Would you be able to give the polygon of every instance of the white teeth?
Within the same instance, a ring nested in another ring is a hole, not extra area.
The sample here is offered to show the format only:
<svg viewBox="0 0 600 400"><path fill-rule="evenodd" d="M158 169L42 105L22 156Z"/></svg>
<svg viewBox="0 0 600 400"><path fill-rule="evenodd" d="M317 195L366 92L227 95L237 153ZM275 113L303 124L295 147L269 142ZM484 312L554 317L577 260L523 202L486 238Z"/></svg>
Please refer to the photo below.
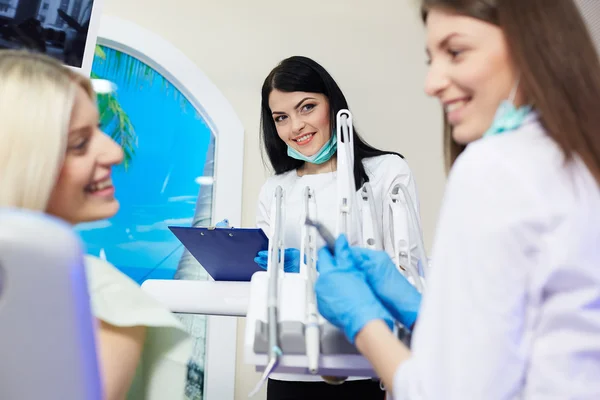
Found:
<svg viewBox="0 0 600 400"><path fill-rule="evenodd" d="M445 108L446 112L452 112L462 107L466 104L466 101L462 100L464 101L459 101L448 104Z"/></svg>
<svg viewBox="0 0 600 400"><path fill-rule="evenodd" d="M300 143L305 141L311 138L312 136L312 134L309 134L302 136L296 139L295 139L297 143Z"/></svg>
<svg viewBox="0 0 600 400"><path fill-rule="evenodd" d="M98 191L112 186L112 181L110 178L103 181L89 186L89 191L92 192Z"/></svg>

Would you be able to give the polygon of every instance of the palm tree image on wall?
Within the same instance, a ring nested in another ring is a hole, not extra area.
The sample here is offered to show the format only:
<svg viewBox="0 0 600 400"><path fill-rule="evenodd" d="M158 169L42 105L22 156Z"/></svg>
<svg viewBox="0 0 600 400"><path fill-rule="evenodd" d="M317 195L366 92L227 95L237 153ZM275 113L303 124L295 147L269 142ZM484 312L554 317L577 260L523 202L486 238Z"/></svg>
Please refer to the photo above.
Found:
<svg viewBox="0 0 600 400"><path fill-rule="evenodd" d="M129 117L122 107L115 94L110 92L97 95L98 106L100 114L100 123L104 132L120 144L124 152L123 167L127 169L135 154L135 149L137 146L137 136L133 125ZM100 45L95 47L95 57L104 60L106 59L106 54ZM101 79L93 70L91 74L91 79Z"/></svg>
<svg viewBox="0 0 600 400"><path fill-rule="evenodd" d="M96 47L91 77L114 82L116 90L98 94L97 98L102 129L123 147L124 159L122 167L116 168L113 176L121 208L117 215L101 224L82 226L79 230L90 254L101 256L140 284L147 279L208 280L208 274L193 256L188 252L168 229L168 225L189 226L209 226L212 220L215 147L216 136L201 114L173 83L152 67L125 52L100 45ZM186 400L202 400L204 385L207 316L202 315L177 315L194 340L193 354L188 366Z"/></svg>

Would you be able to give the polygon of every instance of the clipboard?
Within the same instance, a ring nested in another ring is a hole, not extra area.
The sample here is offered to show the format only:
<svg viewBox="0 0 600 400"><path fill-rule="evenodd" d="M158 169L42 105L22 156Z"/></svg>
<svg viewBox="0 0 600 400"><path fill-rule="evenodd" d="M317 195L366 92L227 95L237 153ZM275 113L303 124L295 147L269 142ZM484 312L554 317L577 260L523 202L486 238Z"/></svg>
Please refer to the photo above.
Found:
<svg viewBox="0 0 600 400"><path fill-rule="evenodd" d="M192 255L205 269L215 281L238 281L249 282L256 271L265 271L253 261L260 250L268 250L268 239L261 228L220 228L186 227L168 226L171 231Z"/></svg>

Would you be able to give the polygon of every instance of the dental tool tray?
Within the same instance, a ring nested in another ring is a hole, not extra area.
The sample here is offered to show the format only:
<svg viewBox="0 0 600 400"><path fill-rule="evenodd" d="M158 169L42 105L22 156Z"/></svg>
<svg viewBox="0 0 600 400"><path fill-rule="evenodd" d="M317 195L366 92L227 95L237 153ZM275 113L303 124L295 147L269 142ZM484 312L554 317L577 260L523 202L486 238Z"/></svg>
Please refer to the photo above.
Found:
<svg viewBox="0 0 600 400"><path fill-rule="evenodd" d="M278 343L283 353L279 363L274 372L282 373L309 374L304 329L306 325L306 281L302 273L285 273L280 279L278 305ZM318 375L341 376L350 376L372 378L377 376L371 365L345 337L343 333L319 315L320 339L318 369ZM264 271L253 275L250 285L250 294L244 338L244 354L246 363L255 366L257 371L263 371L269 362L268 355L267 295L268 281L268 273Z"/></svg>
<svg viewBox="0 0 600 400"><path fill-rule="evenodd" d="M237 281L250 282L253 273L264 270L253 261L259 251L268 249L268 239L261 228L219 228L183 227L169 226L169 228L178 239L215 281Z"/></svg>

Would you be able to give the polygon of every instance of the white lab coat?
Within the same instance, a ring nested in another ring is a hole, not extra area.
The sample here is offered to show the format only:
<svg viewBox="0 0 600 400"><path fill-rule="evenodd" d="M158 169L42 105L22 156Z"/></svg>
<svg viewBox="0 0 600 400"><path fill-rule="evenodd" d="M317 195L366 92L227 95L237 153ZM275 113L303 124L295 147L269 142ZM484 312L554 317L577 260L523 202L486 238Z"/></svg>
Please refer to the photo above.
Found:
<svg viewBox="0 0 600 400"><path fill-rule="evenodd" d="M270 177L263 186L260 192L257 216L257 226L262 229L269 236L271 232L271 209L274 191L277 186L281 186L285 192L285 212L284 247L300 249L301 244L301 228L303 224L304 200L304 191L306 186L310 186L314 191L316 203L316 219L327 227L332 233L336 232L337 217L338 213L336 172L299 176L295 170L283 174ZM384 155L370 158L363 161L372 189L377 217L375 223L380 236L390 229L389 221L384 220L384 209L387 205L388 194L396 183L401 182L407 187L418 212L418 201L417 190L411 170L405 160L395 155ZM322 378L306 375L274 374L270 376L275 379L299 381L320 381ZM361 226L351 226L352 232L351 237L360 237ZM357 206L360 214L363 205L357 192ZM324 246L323 240L318 236L317 241L318 247ZM387 240L385 250L391 253L392 249ZM417 231L409 233L413 238L422 233Z"/></svg>
<svg viewBox="0 0 600 400"><path fill-rule="evenodd" d="M449 177L433 251L434 267L428 279L428 286L413 338L413 357L397 369L394 382L394 400L600 399L600 190L579 158L566 166L560 149L544 132L537 119L532 118L518 130L472 143L456 162Z"/></svg>
<svg viewBox="0 0 600 400"><path fill-rule="evenodd" d="M301 243L301 228L303 224L304 198L304 190L308 185L314 190L316 202L316 219L327 227L332 233L336 232L338 209L337 185L336 180L337 172L298 176L296 170L270 177L261 188L258 204L256 223L266 234L270 236L271 214L271 208L275 187L280 186L285 190L285 247L299 248ZM375 224L380 236L389 237L390 221L384 219L384 209L387 205L390 191L397 182L406 185L419 214L419 204L416 185L410 169L405 160L395 155L384 155L370 158L363 161L372 189L374 198L376 218ZM362 229L362 225L350 227L354 233L351 237L356 238L361 236L358 232ZM359 216L362 211L363 204L357 192L356 201ZM318 248L324 245L323 240L318 236L317 241ZM390 243L386 241L385 250L391 252ZM421 234L414 231L414 235Z"/></svg>

